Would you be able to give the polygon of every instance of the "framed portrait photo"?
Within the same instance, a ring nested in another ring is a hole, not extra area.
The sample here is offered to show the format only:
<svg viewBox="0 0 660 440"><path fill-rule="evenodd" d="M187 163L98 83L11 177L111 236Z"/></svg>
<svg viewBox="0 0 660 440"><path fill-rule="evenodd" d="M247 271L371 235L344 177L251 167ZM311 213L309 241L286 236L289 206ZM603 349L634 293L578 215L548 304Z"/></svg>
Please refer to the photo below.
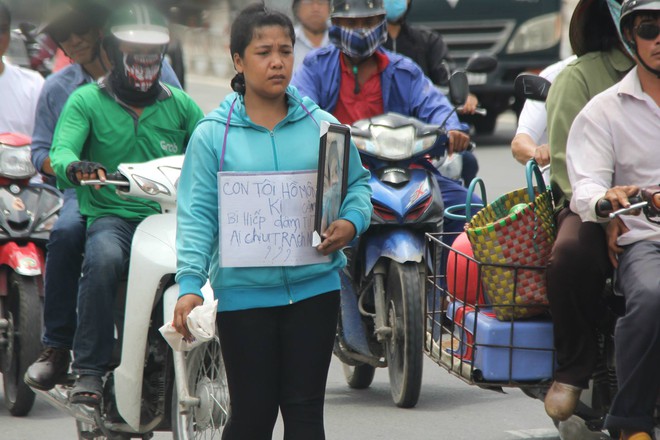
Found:
<svg viewBox="0 0 660 440"><path fill-rule="evenodd" d="M347 187L349 155L350 151L350 131L349 126L322 121L321 123L318 165L314 241L315 245L320 244L322 234L332 222L339 218L341 205L346 195Z"/></svg>

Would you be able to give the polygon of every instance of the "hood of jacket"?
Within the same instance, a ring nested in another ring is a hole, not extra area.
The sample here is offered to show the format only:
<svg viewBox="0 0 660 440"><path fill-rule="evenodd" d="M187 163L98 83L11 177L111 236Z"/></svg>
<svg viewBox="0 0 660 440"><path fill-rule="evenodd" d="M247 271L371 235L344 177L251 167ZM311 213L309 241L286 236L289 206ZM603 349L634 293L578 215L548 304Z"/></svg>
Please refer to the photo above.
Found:
<svg viewBox="0 0 660 440"><path fill-rule="evenodd" d="M226 124L229 119L229 126L244 127L254 126L247 116L244 99L244 95L234 92L226 96L220 106L211 112L199 122L210 121L214 121ZM294 122L304 118L320 107L308 97L302 97L295 86L289 85L286 90L288 112L284 121L289 122Z"/></svg>

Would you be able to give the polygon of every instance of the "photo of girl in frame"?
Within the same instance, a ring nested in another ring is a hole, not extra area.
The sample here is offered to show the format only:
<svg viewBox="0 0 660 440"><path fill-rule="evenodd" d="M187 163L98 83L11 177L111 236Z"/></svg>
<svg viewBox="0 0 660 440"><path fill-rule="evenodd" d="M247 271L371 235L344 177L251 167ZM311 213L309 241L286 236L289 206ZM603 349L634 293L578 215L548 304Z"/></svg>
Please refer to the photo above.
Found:
<svg viewBox="0 0 660 440"><path fill-rule="evenodd" d="M321 138L320 142L315 221L315 230L319 236L326 230L331 223L339 218L341 206L346 193L347 181L347 175L345 171L347 169L349 157L350 131L347 126L339 124L332 124L325 122L321 128Z"/></svg>

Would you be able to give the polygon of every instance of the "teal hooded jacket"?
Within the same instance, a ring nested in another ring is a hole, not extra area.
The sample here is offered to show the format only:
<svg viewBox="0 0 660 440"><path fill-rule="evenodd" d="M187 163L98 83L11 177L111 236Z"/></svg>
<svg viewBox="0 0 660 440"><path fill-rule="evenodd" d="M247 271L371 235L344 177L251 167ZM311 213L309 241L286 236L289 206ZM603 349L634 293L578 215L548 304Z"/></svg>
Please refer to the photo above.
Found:
<svg viewBox="0 0 660 440"><path fill-rule="evenodd" d="M322 110L308 98L302 98L295 87L289 86L287 90L288 115L271 130L253 123L247 116L242 95L235 93L229 94L219 107L199 122L189 142L178 187L177 218L177 269L176 280L180 286L180 295L191 294L201 295L201 288L209 277L218 305L219 312L286 305L340 288L339 269L347 263L343 252L335 252L328 263L271 267L219 267L218 177L225 134L226 138L223 171L254 172L309 170L317 168L319 149L319 125L321 121L338 122L332 115ZM368 228L372 211L369 172L362 166L356 147L351 142L347 193L340 210L340 218L351 221L358 236Z"/></svg>

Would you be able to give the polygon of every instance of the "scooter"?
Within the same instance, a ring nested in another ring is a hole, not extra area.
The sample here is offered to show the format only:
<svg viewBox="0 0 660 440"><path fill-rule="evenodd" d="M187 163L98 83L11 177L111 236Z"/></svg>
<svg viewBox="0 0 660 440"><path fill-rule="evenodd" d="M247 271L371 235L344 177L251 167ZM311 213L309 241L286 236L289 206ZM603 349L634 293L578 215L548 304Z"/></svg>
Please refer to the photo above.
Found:
<svg viewBox="0 0 660 440"><path fill-rule="evenodd" d="M470 384L492 390L501 391L503 387L517 387L530 397L543 401L551 384L555 361L551 336L552 321L498 321L488 316L488 304L465 305L438 304L445 315L445 319L436 319L431 330L434 334L443 333L428 351L430 357L453 374ZM614 335L616 321L625 311L624 299L616 294L610 280L606 285L600 300L596 305L602 318L596 330L598 337L598 359L587 390L583 391L573 417L563 422L555 422L562 440L578 440L603 439L604 420L617 390ZM453 283L458 291L468 291L471 285L474 291L479 292L481 264L463 250L448 247L435 237L428 235L427 239L437 253L452 254L455 259L455 265L465 273L455 273L453 277L464 281ZM639 208L651 222L660 223L660 187L642 188L640 196L630 199L631 207L612 212L612 205L602 199L597 208L600 217L614 217ZM521 74L515 81L516 94L525 98L545 101L551 84L545 79L533 74ZM428 280L450 297L458 298L457 292L450 291L435 272ZM499 375L496 380L487 380L480 368L487 363ZM655 436L660 436L660 404L656 407ZM609 432L613 439L619 438L619 432Z"/></svg>
<svg viewBox="0 0 660 440"><path fill-rule="evenodd" d="M353 247L346 249L348 264L341 274L341 309L334 353L342 361L347 382L350 387L360 389L370 386L377 367L388 367L392 399L397 406L406 408L415 406L420 394L422 374L424 317L424 277L427 265L433 264L424 252L424 233L442 230L443 221L443 203L434 168L429 159L442 155L449 139L443 126L425 124L411 117L390 113L358 121L351 128L351 135L359 151L363 164L371 171L372 203L374 208L370 227ZM467 95L467 80L463 72L452 75L450 89L451 102L456 106L464 103Z"/></svg>
<svg viewBox="0 0 660 440"><path fill-rule="evenodd" d="M219 438L229 414L229 399L223 362L217 337L185 353L171 350L158 330L166 322L171 320L180 289L174 281L176 266L175 240L176 228L176 203L177 185L184 156L171 156L139 164L121 164L116 173L109 174L106 181L90 180L81 183L87 185L115 185L118 193L125 197L141 198L159 203L162 212L149 216L138 225L133 239L125 296L125 306L119 308L119 314L124 316L116 323L121 351L121 358L117 367L109 373L105 382L102 403L94 408L69 402L68 394L73 382L73 377L49 391L38 391L47 401L75 418L80 438L106 439L151 438L154 431L172 431L174 439ZM203 290L205 301L213 301L213 295L208 283Z"/></svg>
<svg viewBox="0 0 660 440"><path fill-rule="evenodd" d="M13 416L27 416L33 405L35 396L31 389L23 383L23 376L29 365L37 359L41 350L41 332L43 289L43 270L45 263L45 246L62 204L61 192L50 186L36 183L30 185L30 179L37 174L30 160L30 147L31 139L27 136L11 133L2 133L0 139L0 367L3 377L5 405Z"/></svg>

